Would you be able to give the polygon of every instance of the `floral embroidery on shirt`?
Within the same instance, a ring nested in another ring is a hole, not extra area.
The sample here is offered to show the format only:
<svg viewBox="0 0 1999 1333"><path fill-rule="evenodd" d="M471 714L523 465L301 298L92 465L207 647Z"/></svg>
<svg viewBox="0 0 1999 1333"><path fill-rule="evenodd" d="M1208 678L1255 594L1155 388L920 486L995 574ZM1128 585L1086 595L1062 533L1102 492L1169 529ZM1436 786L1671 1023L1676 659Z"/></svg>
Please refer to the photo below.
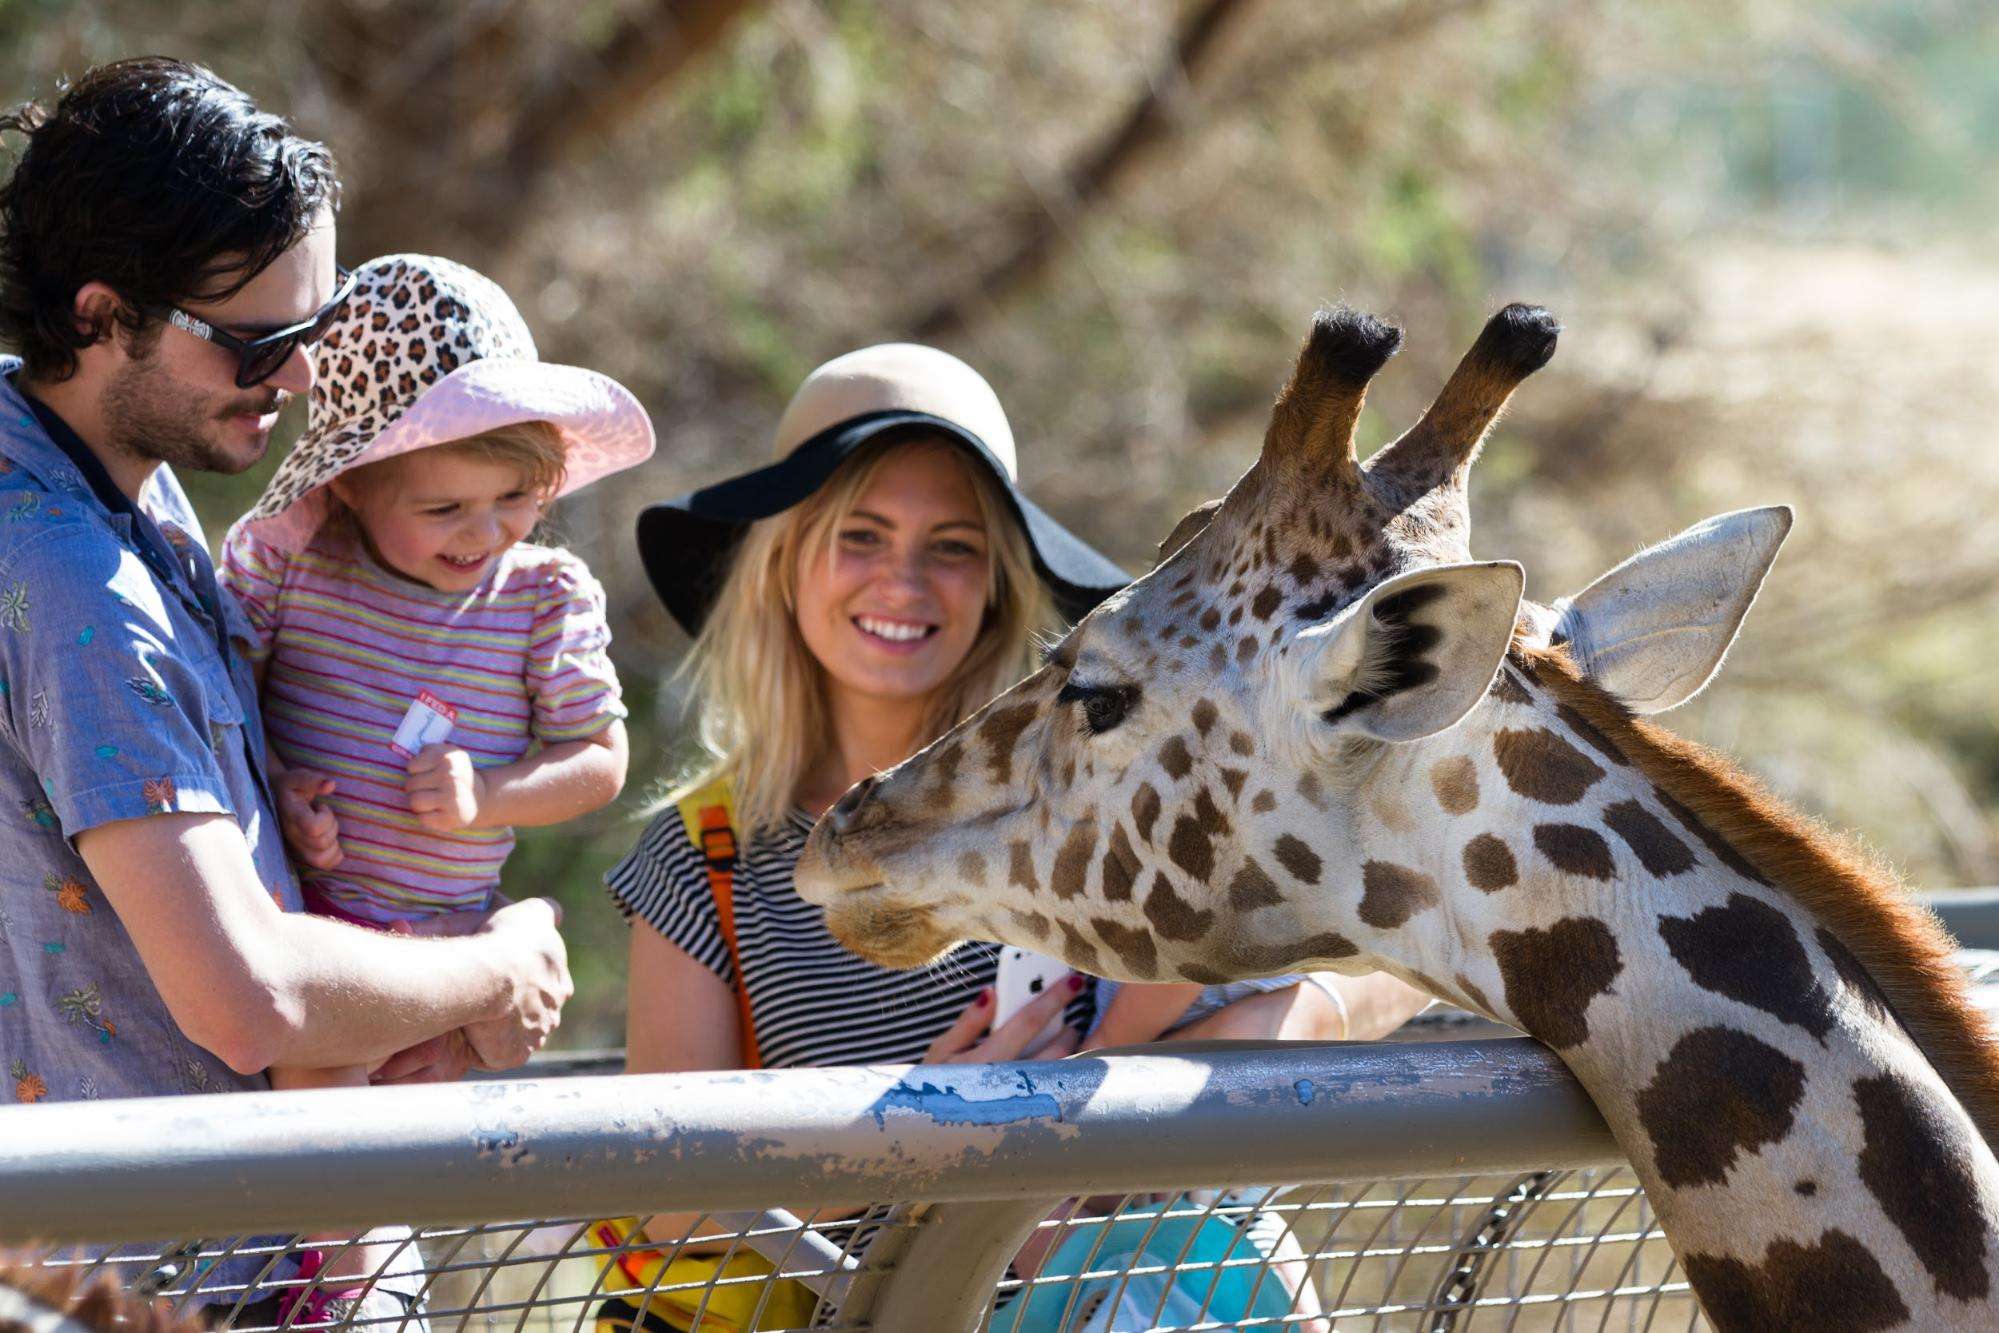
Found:
<svg viewBox="0 0 1999 1333"><path fill-rule="evenodd" d="M0 592L0 625L13 630L26 632L29 628L28 617L30 601L26 584L17 582L4 592Z"/></svg>
<svg viewBox="0 0 1999 1333"><path fill-rule="evenodd" d="M17 1058L10 1063L9 1071L14 1083L14 1095L17 1102L28 1103L39 1102L47 1096L47 1085L41 1077L28 1070L23 1060Z"/></svg>
<svg viewBox="0 0 1999 1333"><path fill-rule="evenodd" d="M21 805L27 819L42 829L55 829L59 822L51 804L45 797L37 797L33 799L22 801Z"/></svg>
<svg viewBox="0 0 1999 1333"><path fill-rule="evenodd" d="M55 894L57 903L64 911L79 915L88 915L93 910L87 898L87 886L72 876L59 876L52 873L44 876L43 887Z"/></svg>
<svg viewBox="0 0 1999 1333"><path fill-rule="evenodd" d="M127 679L128 687L143 700L157 706L165 706L172 702L171 695L158 683L149 677L135 676Z"/></svg>
<svg viewBox="0 0 1999 1333"><path fill-rule="evenodd" d="M50 707L46 690L37 690L30 698L29 721L31 726L46 728L52 725Z"/></svg>
<svg viewBox="0 0 1999 1333"><path fill-rule="evenodd" d="M146 780L142 788L142 795L149 808L164 813L173 810L176 797L176 787L173 778L168 775L159 778Z"/></svg>
<svg viewBox="0 0 1999 1333"><path fill-rule="evenodd" d="M77 1082L78 1098L84 1100L95 1100L99 1098L99 1092L94 1078L87 1073L79 1076Z"/></svg>
<svg viewBox="0 0 1999 1333"><path fill-rule="evenodd" d="M95 637L95 627L86 625L79 633L76 640L79 646L88 646Z"/></svg>
<svg viewBox="0 0 1999 1333"><path fill-rule="evenodd" d="M92 1028L97 1032L101 1043L108 1045L116 1033L115 1024L102 1017L102 1001L98 983L93 983L88 986L62 995L57 1002L58 1009L70 1022Z"/></svg>
<svg viewBox="0 0 1999 1333"><path fill-rule="evenodd" d="M17 521L32 517L38 510L40 503L40 493L29 491L17 495L11 508L5 512L4 518L8 521Z"/></svg>

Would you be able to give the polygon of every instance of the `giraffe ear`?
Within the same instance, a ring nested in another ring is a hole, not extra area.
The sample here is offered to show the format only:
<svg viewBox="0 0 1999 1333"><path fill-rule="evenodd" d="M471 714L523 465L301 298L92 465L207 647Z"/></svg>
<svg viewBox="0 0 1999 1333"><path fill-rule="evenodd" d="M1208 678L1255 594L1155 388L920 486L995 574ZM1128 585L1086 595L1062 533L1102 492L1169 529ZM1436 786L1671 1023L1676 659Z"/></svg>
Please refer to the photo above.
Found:
<svg viewBox="0 0 1999 1333"><path fill-rule="evenodd" d="M1386 742L1412 741L1445 730L1460 721L1487 692L1510 645L1524 585L1523 568L1512 561L1427 567L1388 579L1330 621L1299 632L1297 643L1306 647L1307 693L1323 720Z"/></svg>
<svg viewBox="0 0 1999 1333"><path fill-rule="evenodd" d="M1640 715L1673 708L1697 694L1715 676L1792 524L1792 510L1780 505L1730 512L1694 525L1671 539L1637 553L1575 595L1556 604L1552 641L1567 644L1579 668Z"/></svg>

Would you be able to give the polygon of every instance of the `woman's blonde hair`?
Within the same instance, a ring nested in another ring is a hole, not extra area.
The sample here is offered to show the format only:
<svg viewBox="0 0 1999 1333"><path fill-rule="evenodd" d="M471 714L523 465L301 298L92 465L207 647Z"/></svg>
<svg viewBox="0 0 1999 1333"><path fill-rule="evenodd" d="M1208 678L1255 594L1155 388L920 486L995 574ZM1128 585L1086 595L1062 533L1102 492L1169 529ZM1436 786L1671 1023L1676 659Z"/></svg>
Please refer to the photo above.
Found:
<svg viewBox="0 0 1999 1333"><path fill-rule="evenodd" d="M351 488L367 491L390 483L403 464L419 453L447 453L518 468L525 488L552 500L566 477L566 445L560 428L545 420L533 420L503 425L475 435L355 467L343 474Z"/></svg>
<svg viewBox="0 0 1999 1333"><path fill-rule="evenodd" d="M932 695L919 745L942 734L1033 668L1037 636L1057 626L1054 605L1035 569L1027 535L993 476L939 436L906 436L875 441L847 460L812 496L792 509L752 525L737 549L716 600L680 672L692 680L698 739L706 758L696 773L668 796L669 803L718 778L730 783L739 835L746 840L781 824L829 733L822 672L799 631L795 617L797 556L814 542L834 546L837 525L849 516L885 462L903 449L933 447L951 451L971 479L989 550L986 621L966 657Z"/></svg>

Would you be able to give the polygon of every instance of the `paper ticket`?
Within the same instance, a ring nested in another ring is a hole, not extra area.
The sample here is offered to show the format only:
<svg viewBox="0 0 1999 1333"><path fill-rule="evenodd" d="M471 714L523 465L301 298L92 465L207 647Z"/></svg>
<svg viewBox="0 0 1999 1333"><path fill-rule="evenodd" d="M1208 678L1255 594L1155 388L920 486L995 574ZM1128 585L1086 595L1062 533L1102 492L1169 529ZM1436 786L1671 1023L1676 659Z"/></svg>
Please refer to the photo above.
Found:
<svg viewBox="0 0 1999 1333"><path fill-rule="evenodd" d="M406 757L413 756L427 745L444 742L451 733L457 714L457 708L424 690L411 703L392 740L392 748Z"/></svg>

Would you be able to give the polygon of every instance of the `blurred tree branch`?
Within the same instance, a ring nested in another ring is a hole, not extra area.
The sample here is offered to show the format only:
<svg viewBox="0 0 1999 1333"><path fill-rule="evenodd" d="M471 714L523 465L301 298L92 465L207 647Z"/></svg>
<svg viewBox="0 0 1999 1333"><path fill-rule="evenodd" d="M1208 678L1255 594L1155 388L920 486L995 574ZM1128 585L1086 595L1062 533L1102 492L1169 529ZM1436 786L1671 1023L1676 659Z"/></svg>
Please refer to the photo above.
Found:
<svg viewBox="0 0 1999 1333"><path fill-rule="evenodd" d="M1167 57L1147 81L1146 90L1115 129L1068 173L1050 198L1061 207L1036 209L1007 252L994 264L910 322L913 336L926 341L941 340L964 330L976 312L996 305L1034 280L1052 260L1069 222L1118 186L1165 140L1180 120L1190 93L1209 72L1222 36L1254 6L1256 0L1204 0L1184 18Z"/></svg>
<svg viewBox="0 0 1999 1333"><path fill-rule="evenodd" d="M979 315L994 309L1036 280L1051 265L1084 213L1118 189L1185 123L1192 95L1213 77L1226 33L1246 19L1256 0L1205 0L1184 18L1168 56L1146 81L1146 90L1116 127L1051 189L1035 192L1042 206L1030 209L1018 235L998 260L908 321L912 336L925 341L943 340L964 332ZM1292 71L1329 59L1342 59L1419 36L1447 20L1485 7L1491 0L1423 0L1337 28L1326 40L1302 49L1286 44L1275 57L1247 61L1221 93L1221 102L1233 101Z"/></svg>
<svg viewBox="0 0 1999 1333"><path fill-rule="evenodd" d="M341 226L358 253L448 248L477 264L496 264L506 252L522 212L537 202L565 163L583 147L637 119L693 61L713 49L759 0L648 0L632 7L597 41L554 43L530 25L519 7L496 0L432 11L428 22L385 12L377 0L340 0L308 9L312 30L305 47L332 87L367 131L368 160L342 163L358 186ZM451 182L451 189L414 188L421 182Z"/></svg>

